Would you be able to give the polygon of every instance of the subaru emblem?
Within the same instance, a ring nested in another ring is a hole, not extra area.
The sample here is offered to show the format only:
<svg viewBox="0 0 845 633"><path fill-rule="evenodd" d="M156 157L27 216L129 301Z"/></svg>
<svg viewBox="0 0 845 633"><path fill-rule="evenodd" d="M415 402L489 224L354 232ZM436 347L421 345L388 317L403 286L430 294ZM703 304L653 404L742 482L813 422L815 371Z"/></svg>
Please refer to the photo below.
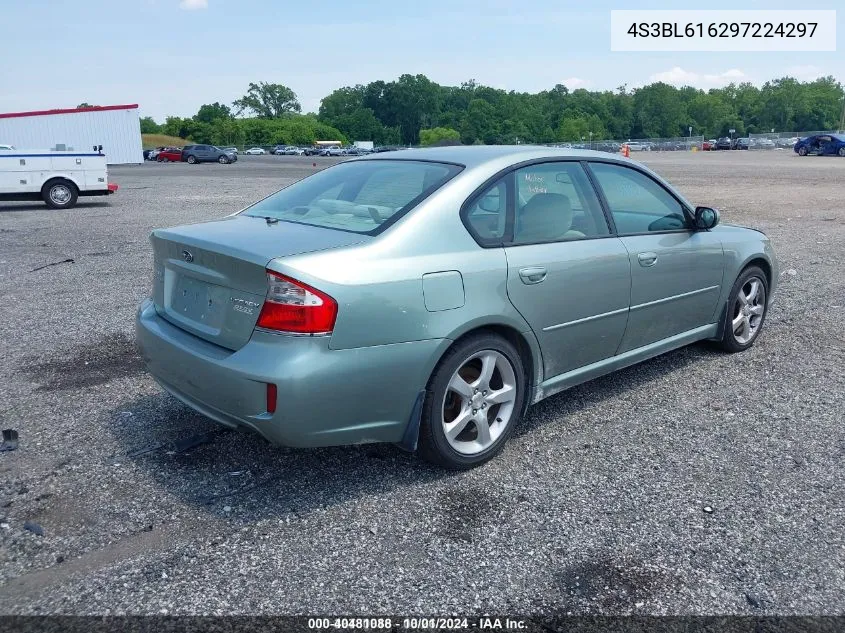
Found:
<svg viewBox="0 0 845 633"><path fill-rule="evenodd" d="M194 259L193 254L186 250L182 250L182 256L185 261L189 263L194 261Z"/></svg>

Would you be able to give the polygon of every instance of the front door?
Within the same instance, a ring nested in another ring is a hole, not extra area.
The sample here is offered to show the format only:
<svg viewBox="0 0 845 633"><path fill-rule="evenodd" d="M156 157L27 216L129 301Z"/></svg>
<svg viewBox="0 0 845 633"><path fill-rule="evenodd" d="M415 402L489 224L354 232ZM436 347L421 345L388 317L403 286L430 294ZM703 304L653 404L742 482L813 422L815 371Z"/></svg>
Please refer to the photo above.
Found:
<svg viewBox="0 0 845 633"><path fill-rule="evenodd" d="M628 322L619 353L638 348L710 323L714 320L723 277L724 257L721 242L715 233L692 230L691 219L680 201L659 183L644 172L623 165L597 162L589 165L604 196L619 236L628 253L631 271L631 295Z"/></svg>

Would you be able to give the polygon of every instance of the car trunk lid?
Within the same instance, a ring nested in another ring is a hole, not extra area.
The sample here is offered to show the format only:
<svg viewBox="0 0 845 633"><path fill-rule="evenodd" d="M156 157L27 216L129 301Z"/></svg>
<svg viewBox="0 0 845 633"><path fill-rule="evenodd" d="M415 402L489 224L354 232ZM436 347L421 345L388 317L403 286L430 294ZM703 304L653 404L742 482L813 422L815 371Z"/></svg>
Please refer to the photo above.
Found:
<svg viewBox="0 0 845 633"><path fill-rule="evenodd" d="M262 218L239 215L218 221L156 230L151 236L154 253L154 288L153 297L158 314L173 324L206 340L233 350L239 349L250 339L267 292L266 264L273 259L356 244L371 239L365 235L286 222L269 223Z"/></svg>

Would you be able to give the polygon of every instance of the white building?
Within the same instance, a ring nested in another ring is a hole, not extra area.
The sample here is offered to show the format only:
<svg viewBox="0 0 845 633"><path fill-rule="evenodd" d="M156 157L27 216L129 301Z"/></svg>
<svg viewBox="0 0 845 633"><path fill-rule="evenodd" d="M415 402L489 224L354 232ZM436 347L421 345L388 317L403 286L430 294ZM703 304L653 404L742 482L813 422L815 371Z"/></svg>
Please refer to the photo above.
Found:
<svg viewBox="0 0 845 633"><path fill-rule="evenodd" d="M138 104L131 104L28 112L0 113L0 144L9 144L19 149L37 149L54 148L87 151L101 144L108 164L142 163L143 159Z"/></svg>

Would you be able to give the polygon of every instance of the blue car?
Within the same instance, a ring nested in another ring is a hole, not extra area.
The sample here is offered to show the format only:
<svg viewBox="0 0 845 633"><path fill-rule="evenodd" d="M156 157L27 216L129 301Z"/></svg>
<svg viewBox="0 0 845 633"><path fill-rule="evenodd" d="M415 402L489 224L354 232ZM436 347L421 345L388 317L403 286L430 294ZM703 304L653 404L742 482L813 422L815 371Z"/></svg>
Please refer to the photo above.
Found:
<svg viewBox="0 0 845 633"><path fill-rule="evenodd" d="M841 157L845 157L845 136L838 134L823 134L801 138L794 146L794 151L801 156L811 155L837 155Z"/></svg>

